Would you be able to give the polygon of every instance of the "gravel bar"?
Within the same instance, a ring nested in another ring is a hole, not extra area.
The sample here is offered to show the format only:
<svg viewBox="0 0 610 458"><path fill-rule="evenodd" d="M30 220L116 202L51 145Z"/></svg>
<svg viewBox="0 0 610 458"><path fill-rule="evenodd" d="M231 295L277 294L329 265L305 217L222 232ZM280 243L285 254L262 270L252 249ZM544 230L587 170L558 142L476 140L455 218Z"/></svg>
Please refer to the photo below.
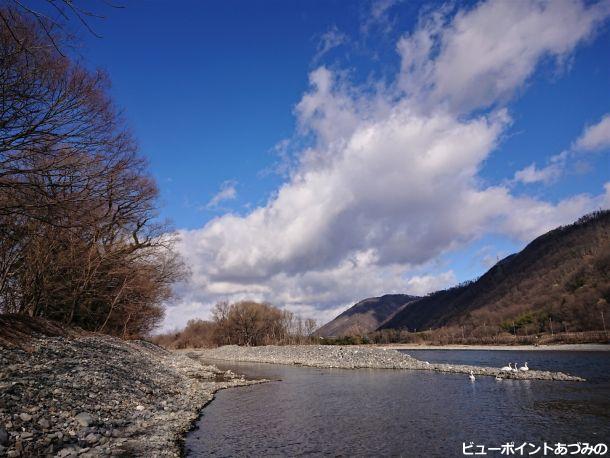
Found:
<svg viewBox="0 0 610 458"><path fill-rule="evenodd" d="M271 346L251 347L225 346L213 349L193 350L189 352L190 356L206 360L217 360L295 365L323 368L357 369L362 368L424 370L447 373L460 373L469 374L471 370L475 375L486 376L498 376L504 379L535 380L585 381L585 379L560 372L554 372L533 370L514 372L506 372L496 368L476 366L430 363L416 359L404 353L389 349L369 347L347 346L304 345L300 346Z"/></svg>
<svg viewBox="0 0 610 458"><path fill-rule="evenodd" d="M108 336L86 335L79 337L33 337L25 349L0 345L0 457L59 456L89 457L110 456L172 457L181 455L182 439L198 417L201 408L211 400L218 389L258 383L262 381L248 381L230 371L224 372L179 354L142 341L124 341Z"/></svg>

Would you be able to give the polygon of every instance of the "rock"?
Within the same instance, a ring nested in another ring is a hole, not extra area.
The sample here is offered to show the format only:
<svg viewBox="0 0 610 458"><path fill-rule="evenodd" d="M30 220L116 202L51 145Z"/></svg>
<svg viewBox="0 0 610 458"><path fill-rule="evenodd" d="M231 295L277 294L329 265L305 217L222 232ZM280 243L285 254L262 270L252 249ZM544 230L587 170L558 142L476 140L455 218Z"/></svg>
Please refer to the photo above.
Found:
<svg viewBox="0 0 610 458"><path fill-rule="evenodd" d="M21 420L25 422L29 422L32 418L32 416L26 413L21 413L19 416Z"/></svg>
<svg viewBox="0 0 610 458"><path fill-rule="evenodd" d="M94 444L98 442L100 438L98 435L91 433L87 435L84 440L89 444Z"/></svg>
<svg viewBox="0 0 610 458"><path fill-rule="evenodd" d="M50 426L50 422L44 418L42 418L38 421L38 425L45 429L48 429Z"/></svg>
<svg viewBox="0 0 610 458"><path fill-rule="evenodd" d="M8 444L9 439L9 435L7 431L4 428L0 427L0 446L3 446Z"/></svg>
<svg viewBox="0 0 610 458"><path fill-rule="evenodd" d="M89 413L85 412L81 412L74 417L77 422L82 426L86 427L91 425L94 421L94 419Z"/></svg>
<svg viewBox="0 0 610 458"><path fill-rule="evenodd" d="M136 410L141 411L142 411L146 408L143 407L145 406L140 405L136 406Z"/></svg>
<svg viewBox="0 0 610 458"><path fill-rule="evenodd" d="M72 448L64 448L58 452L57 456L60 457L67 457L73 455L73 456L76 455L76 451Z"/></svg>

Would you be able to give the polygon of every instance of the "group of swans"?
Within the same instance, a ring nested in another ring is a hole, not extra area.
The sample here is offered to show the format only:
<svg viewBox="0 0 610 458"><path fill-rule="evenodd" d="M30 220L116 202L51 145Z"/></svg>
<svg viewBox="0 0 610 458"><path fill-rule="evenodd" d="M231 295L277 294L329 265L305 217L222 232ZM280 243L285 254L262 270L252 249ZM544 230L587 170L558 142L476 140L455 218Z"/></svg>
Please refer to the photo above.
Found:
<svg viewBox="0 0 610 458"><path fill-rule="evenodd" d="M524 371L528 371L529 369L528 364L529 363L525 362L524 366L519 367L518 369L517 364L518 363L514 363L514 369L511 365L511 363L508 363L508 366L501 367L501 371L514 372Z"/></svg>
<svg viewBox="0 0 610 458"><path fill-rule="evenodd" d="M511 365L512 363L508 363L508 366L501 367L501 371L508 372L517 372L522 371L524 372L529 370L528 364L526 361L523 366L519 367L517 367L517 363L514 363L514 369ZM469 377L470 381L474 382L476 379L472 370L471 369ZM496 380L502 380L502 376L496 375Z"/></svg>
<svg viewBox="0 0 610 458"><path fill-rule="evenodd" d="M508 363L508 366L503 366L500 370L504 372L520 372L520 371L524 372L529 370L528 364L526 361L523 366L519 367L517 367L517 363L514 363L514 367L511 366L511 363ZM494 378L497 380L501 380L503 379L499 374Z"/></svg>

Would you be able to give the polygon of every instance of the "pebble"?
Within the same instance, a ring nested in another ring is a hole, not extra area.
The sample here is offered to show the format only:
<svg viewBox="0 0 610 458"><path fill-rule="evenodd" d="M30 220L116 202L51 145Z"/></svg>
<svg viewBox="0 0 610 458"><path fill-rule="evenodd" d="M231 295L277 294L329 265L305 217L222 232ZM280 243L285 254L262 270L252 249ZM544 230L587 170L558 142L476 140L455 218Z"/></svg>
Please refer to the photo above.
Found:
<svg viewBox="0 0 610 458"><path fill-rule="evenodd" d="M85 441L90 444L94 444L98 442L100 438L98 435L91 433L85 437Z"/></svg>
<svg viewBox="0 0 610 458"><path fill-rule="evenodd" d="M34 335L27 341L27 351L0 343L0 456L13 457L46 456L72 457L83 456L132 456L181 457L180 440L196 420L203 405L207 404L218 389L253 384L261 381L246 381L240 376L230 376L212 366L205 365L182 354L169 351L145 341L125 341L108 336L89 333L74 337ZM215 380L222 375L222 381Z"/></svg>
<svg viewBox="0 0 610 458"><path fill-rule="evenodd" d="M517 372L509 373L501 372L500 368L447 364L431 364L394 350L371 347L319 345L298 345L276 346L242 347L233 345L210 349L193 350L186 353L192 357L204 360L216 359L220 360L295 365L324 368L335 368L354 369L363 368L425 370L438 372L470 374L471 370L475 375L490 376L495 376L499 375L503 378L569 381L585 381L581 378L559 372L554 372L530 370L526 372Z"/></svg>
<svg viewBox="0 0 610 458"><path fill-rule="evenodd" d="M38 421L38 425L45 429L48 429L50 426L50 422L44 418L42 418Z"/></svg>
<svg viewBox="0 0 610 458"><path fill-rule="evenodd" d="M75 420L77 421L79 425L86 427L93 423L94 419L89 413L85 412L81 412L75 416Z"/></svg>

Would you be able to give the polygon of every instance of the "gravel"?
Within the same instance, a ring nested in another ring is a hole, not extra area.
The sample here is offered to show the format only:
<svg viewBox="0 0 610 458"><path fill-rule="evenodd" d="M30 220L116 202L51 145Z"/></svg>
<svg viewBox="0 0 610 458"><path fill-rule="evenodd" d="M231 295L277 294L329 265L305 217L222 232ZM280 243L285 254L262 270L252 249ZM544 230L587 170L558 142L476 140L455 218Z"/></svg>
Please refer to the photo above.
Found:
<svg viewBox="0 0 610 458"><path fill-rule="evenodd" d="M77 337L34 337L26 350L0 345L0 456L14 457L45 456L71 457L126 456L165 457L180 456L182 438L197 418L202 407L212 399L215 391L225 388L262 382L245 380L231 372L226 372L142 341L124 341L107 336L88 335Z"/></svg>
<svg viewBox="0 0 610 458"><path fill-rule="evenodd" d="M191 350L187 353L190 357L206 360L212 359L230 361L282 364L327 368L357 369L362 368L424 370L449 373L460 373L469 374L471 370L475 375L486 376L498 376L506 379L576 381L584 381L584 379L559 372L540 371L534 370L514 372L504 372L497 368L464 365L442 364L427 363L400 352L394 350L370 347L310 345L301 346L271 346L251 347L225 346L214 349Z"/></svg>

